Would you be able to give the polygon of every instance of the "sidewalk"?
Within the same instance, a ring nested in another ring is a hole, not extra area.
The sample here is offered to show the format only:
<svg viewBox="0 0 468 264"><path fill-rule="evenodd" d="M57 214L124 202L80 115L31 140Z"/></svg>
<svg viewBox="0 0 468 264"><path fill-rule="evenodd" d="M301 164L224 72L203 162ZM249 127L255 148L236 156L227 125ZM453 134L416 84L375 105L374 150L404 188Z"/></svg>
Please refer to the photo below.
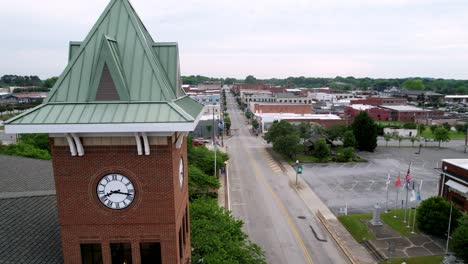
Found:
<svg viewBox="0 0 468 264"><path fill-rule="evenodd" d="M314 213L346 255L352 264L366 264L377 263L366 249L354 239L351 235L343 226L331 211L300 176L298 177L297 186L295 186L296 174L295 170L286 162L281 159L276 159L280 161L283 169L288 176L291 184L295 189L298 194L308 207L310 211Z"/></svg>

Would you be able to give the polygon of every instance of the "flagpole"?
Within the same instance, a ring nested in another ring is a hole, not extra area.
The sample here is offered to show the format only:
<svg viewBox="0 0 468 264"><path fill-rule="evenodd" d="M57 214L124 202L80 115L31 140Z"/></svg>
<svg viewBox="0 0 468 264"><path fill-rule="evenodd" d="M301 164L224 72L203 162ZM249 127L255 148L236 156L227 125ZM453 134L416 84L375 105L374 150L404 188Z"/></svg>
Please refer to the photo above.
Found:
<svg viewBox="0 0 468 264"><path fill-rule="evenodd" d="M410 205L409 211L409 215L407 225L406 227L409 228L411 227L410 223L411 225L411 219L412 209Z"/></svg>
<svg viewBox="0 0 468 264"><path fill-rule="evenodd" d="M392 217L397 218L396 213L396 212L398 205L398 201L399 191L400 187L398 185L397 190L396 201L395 205L394 216Z"/></svg>
<svg viewBox="0 0 468 264"><path fill-rule="evenodd" d="M408 222L406 221L407 217L407 213L408 197L408 183L405 182L406 188L406 197L405 204L404 215L404 219L403 223L404 223Z"/></svg>
<svg viewBox="0 0 468 264"><path fill-rule="evenodd" d="M387 184L386 197L386 208L385 213L388 213L388 186Z"/></svg>
<svg viewBox="0 0 468 264"><path fill-rule="evenodd" d="M418 206L416 204L413 220L413 225L412 229L411 234L414 234L415 233L414 229L415 231L415 217L416 219L417 210Z"/></svg>
<svg viewBox="0 0 468 264"><path fill-rule="evenodd" d="M450 211L448 227L447 235L447 239L445 252L446 256L448 254L448 250L450 235L450 230L452 214L452 204L450 201Z"/></svg>

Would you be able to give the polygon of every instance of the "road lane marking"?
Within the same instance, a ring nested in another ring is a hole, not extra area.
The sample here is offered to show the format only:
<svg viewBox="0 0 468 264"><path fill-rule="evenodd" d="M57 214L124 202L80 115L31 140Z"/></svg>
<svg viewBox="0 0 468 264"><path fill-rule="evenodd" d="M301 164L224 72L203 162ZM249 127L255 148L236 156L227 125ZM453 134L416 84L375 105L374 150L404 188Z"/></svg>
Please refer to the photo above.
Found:
<svg viewBox="0 0 468 264"><path fill-rule="evenodd" d="M251 152L247 149L247 155L252 166L253 167L255 176L259 179L271 194L286 220L292 231L300 247L301 248L306 259L309 264L313 264L312 259L305 245L303 240L290 216L285 207L279 198L270 186L263 175L261 174L260 170L255 162L252 162L253 160Z"/></svg>

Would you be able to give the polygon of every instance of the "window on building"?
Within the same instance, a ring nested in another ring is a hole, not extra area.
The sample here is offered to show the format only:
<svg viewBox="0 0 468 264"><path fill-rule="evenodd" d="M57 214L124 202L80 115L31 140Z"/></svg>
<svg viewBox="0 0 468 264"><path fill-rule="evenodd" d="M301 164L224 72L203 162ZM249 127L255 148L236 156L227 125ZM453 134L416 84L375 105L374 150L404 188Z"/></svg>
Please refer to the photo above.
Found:
<svg viewBox="0 0 468 264"><path fill-rule="evenodd" d="M101 244L95 243L97 244L81 244L80 246L81 252L82 264L102 264L103 262L102 257L102 253Z"/></svg>
<svg viewBox="0 0 468 264"><path fill-rule="evenodd" d="M111 251L112 263L117 264L125 263L126 264L132 264L132 260L131 245L130 243L111 243L110 246Z"/></svg>
<svg viewBox="0 0 468 264"><path fill-rule="evenodd" d="M182 235L182 231L183 230L179 229L179 255L182 260L183 256L183 248Z"/></svg>
<svg viewBox="0 0 468 264"><path fill-rule="evenodd" d="M160 264L162 263L160 243L140 243L140 249L141 263L144 264Z"/></svg>

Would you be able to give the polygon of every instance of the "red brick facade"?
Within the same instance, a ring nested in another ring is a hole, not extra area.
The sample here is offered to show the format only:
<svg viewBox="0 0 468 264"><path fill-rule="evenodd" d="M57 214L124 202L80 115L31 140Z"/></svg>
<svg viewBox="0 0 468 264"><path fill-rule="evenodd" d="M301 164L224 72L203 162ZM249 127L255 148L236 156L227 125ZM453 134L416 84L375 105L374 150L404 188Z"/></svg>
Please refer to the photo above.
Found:
<svg viewBox="0 0 468 264"><path fill-rule="evenodd" d="M370 98L362 99L356 99L350 100L351 104L360 104L376 106L383 105L405 105L407 104L407 100L406 98L382 97L368 97Z"/></svg>
<svg viewBox="0 0 468 264"><path fill-rule="evenodd" d="M449 189L449 188L445 183L450 180L462 185L467 186L464 182L468 182L468 170L459 167L444 161L443 160L442 167L443 171L452 176L449 176L442 174L439 180L439 195L440 195L451 201L461 209L466 212L468 212L468 203L467 199L458 193L454 191Z"/></svg>
<svg viewBox="0 0 468 264"><path fill-rule="evenodd" d="M254 104L254 108L252 112L257 113L285 113L306 114L311 114L312 112L312 106L309 104L258 104Z"/></svg>
<svg viewBox="0 0 468 264"><path fill-rule="evenodd" d="M365 110L375 121L386 121L390 120L390 111L381 108L376 107ZM349 106L346 106L344 110L345 115L347 119L351 122L363 110L356 109Z"/></svg>
<svg viewBox="0 0 468 264"><path fill-rule="evenodd" d="M71 157L69 147L55 146L52 139L51 144L55 182L57 194L57 204L61 229L63 254L65 263L81 263L80 243L100 243L102 248L103 264L111 264L111 256L109 243L122 242L131 243L133 264L140 264L140 252L139 243L156 242L160 243L162 263L166 264L187 263L190 259L190 233L188 207L188 183L186 141L180 149L176 148L172 137L168 137L168 145L152 145L150 156L137 155L136 146L85 146L85 155L81 157ZM121 210L108 209L98 200L96 192L96 185L100 178L108 173L118 173L126 176L133 182L136 192L134 201L128 208ZM182 189L179 184L179 163L181 156L184 161L184 179ZM182 238L183 257L179 259L179 229L183 234Z"/></svg>
<svg viewBox="0 0 468 264"><path fill-rule="evenodd" d="M338 119L334 120L330 119L329 120L317 119L303 119L297 118L299 119L284 119L284 121L286 121L290 123L308 123L306 122L312 123L316 123L326 128L337 125L342 125L346 124L345 121L345 120Z"/></svg>

